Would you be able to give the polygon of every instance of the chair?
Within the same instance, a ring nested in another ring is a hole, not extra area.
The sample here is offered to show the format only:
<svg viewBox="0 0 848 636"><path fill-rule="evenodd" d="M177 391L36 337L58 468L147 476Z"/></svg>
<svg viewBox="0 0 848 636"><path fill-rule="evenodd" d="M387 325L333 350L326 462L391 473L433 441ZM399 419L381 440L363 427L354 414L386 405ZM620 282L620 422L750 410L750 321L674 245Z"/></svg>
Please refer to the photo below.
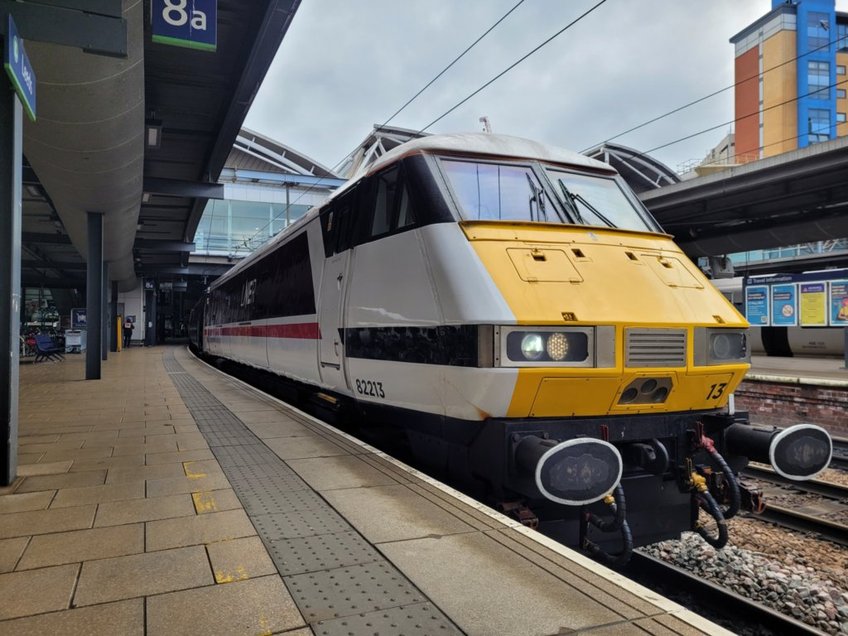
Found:
<svg viewBox="0 0 848 636"><path fill-rule="evenodd" d="M41 360L59 360L64 359L62 348L57 345L49 335L43 334L39 334L35 336L35 358L34 362L38 362Z"/></svg>

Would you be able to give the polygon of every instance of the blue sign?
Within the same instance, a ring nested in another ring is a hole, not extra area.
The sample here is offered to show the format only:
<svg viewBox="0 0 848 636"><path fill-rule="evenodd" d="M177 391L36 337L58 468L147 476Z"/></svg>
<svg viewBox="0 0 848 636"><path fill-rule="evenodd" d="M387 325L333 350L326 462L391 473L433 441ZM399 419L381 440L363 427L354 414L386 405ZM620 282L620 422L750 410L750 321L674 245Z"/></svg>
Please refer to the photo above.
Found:
<svg viewBox="0 0 848 636"><path fill-rule="evenodd" d="M781 285L773 285L771 290L772 302L772 326L796 326L798 322L797 315L797 290L795 284L783 284Z"/></svg>
<svg viewBox="0 0 848 636"><path fill-rule="evenodd" d="M11 14L8 19L4 56L4 66L14 88L23 105L26 112L31 121L36 121L36 77Z"/></svg>
<svg viewBox="0 0 848 636"><path fill-rule="evenodd" d="M752 326L768 326L770 317L769 306L769 286L765 285L759 285L757 286L748 286L745 290L745 308L746 318Z"/></svg>
<svg viewBox="0 0 848 636"><path fill-rule="evenodd" d="M848 280L835 280L830 282L830 292L829 296L830 310L830 324L833 326L848 326Z"/></svg>
<svg viewBox="0 0 848 636"><path fill-rule="evenodd" d="M152 0L152 40L159 43L207 51L215 51L217 46L217 0Z"/></svg>

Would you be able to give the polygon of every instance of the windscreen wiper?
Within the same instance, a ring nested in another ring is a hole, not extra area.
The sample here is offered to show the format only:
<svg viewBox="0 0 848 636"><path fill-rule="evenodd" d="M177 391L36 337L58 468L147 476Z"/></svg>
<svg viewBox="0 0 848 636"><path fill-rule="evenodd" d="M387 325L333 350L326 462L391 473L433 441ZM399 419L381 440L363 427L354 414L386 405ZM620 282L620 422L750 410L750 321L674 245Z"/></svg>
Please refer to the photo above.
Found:
<svg viewBox="0 0 848 636"><path fill-rule="evenodd" d="M577 208L576 202L582 203L588 210L609 227L616 227L611 221L591 204L580 194L571 192L567 187L563 181L559 178L558 182L565 197L570 200L580 223L585 223Z"/></svg>
<svg viewBox="0 0 848 636"><path fill-rule="evenodd" d="M529 201L530 207L530 221L539 220L542 218L536 219L533 218L533 204L535 201L541 217L542 215L547 222L547 214L545 208L544 199L542 195L542 188L536 186L531 178L529 173L525 172L525 176L527 180L531 193Z"/></svg>

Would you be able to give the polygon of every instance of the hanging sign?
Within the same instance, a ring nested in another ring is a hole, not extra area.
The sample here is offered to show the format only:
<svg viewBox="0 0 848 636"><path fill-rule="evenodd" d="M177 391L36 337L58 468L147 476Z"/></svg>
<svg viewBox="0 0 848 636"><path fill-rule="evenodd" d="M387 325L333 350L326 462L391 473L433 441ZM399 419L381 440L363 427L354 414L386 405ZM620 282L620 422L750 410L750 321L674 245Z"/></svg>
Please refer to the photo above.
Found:
<svg viewBox="0 0 848 636"><path fill-rule="evenodd" d="M159 43L207 51L215 51L217 47L217 0L152 0L152 41Z"/></svg>
<svg viewBox="0 0 848 636"><path fill-rule="evenodd" d="M36 121L36 78L31 64L24 48L23 42L18 34L16 26L11 14L9 13L4 51L4 66L7 74L30 120Z"/></svg>

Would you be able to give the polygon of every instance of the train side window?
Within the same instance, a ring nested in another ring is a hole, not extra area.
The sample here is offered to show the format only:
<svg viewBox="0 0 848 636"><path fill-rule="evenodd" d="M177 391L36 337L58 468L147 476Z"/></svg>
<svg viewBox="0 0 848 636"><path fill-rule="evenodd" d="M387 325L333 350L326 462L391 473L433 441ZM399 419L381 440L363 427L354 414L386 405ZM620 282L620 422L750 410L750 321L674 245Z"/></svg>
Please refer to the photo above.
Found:
<svg viewBox="0 0 848 636"><path fill-rule="evenodd" d="M400 201L398 214L397 229L401 229L413 225L415 221L412 204L406 184L404 183L401 188L400 193Z"/></svg>
<svg viewBox="0 0 848 636"><path fill-rule="evenodd" d="M393 217L395 209L395 201L398 182L398 169L394 168L376 176L376 188L370 236L375 237L389 232L392 228Z"/></svg>

